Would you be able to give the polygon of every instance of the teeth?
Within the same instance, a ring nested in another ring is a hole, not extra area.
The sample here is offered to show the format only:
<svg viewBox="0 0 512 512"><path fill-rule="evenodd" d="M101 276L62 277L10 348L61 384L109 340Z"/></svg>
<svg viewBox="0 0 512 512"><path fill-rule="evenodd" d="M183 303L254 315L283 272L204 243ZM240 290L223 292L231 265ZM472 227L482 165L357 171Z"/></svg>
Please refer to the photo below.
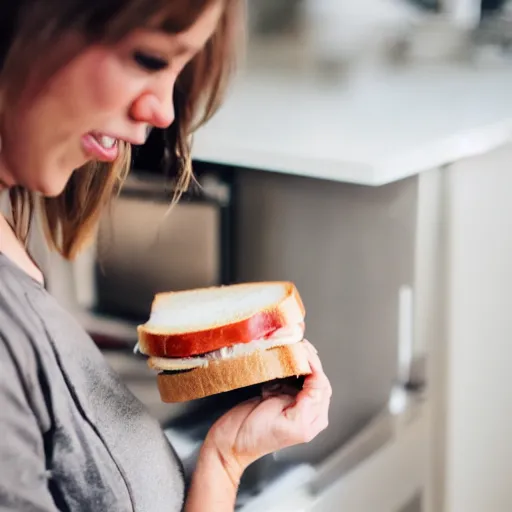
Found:
<svg viewBox="0 0 512 512"><path fill-rule="evenodd" d="M110 149L114 147L116 145L117 141L116 139L108 136L102 135L104 136L95 137L98 142L106 149Z"/></svg>

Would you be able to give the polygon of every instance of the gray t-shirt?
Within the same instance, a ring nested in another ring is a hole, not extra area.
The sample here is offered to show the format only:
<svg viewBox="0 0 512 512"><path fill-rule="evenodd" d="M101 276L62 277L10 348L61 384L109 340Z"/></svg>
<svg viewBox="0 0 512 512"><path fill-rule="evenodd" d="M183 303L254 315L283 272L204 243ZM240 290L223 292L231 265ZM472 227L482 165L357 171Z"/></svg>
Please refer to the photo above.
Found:
<svg viewBox="0 0 512 512"><path fill-rule="evenodd" d="M46 512L50 511L139 512L174 512L182 510L184 495L184 478L181 464L159 425L122 383L84 330L46 291L5 256L0 253L0 511Z"/></svg>

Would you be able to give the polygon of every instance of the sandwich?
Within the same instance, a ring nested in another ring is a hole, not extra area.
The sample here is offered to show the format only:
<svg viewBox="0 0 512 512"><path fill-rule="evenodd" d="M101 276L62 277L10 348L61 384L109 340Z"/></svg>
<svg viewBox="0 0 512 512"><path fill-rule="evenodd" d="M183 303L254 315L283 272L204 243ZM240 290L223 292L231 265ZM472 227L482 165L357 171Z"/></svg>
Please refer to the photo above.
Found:
<svg viewBox="0 0 512 512"><path fill-rule="evenodd" d="M149 318L146 323L137 327L138 339L137 350L147 358L147 365L156 372L161 401L169 403L190 401L278 379L301 377L311 373L306 345L304 341L305 321L305 309L298 291L293 283L276 281L237 284L155 294Z"/></svg>

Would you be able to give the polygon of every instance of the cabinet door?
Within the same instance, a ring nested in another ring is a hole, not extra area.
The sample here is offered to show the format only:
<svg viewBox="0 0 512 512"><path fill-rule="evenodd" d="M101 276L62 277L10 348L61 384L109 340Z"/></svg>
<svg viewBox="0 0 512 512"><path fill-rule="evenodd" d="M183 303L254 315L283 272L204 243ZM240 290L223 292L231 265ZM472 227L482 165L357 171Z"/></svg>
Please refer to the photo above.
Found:
<svg viewBox="0 0 512 512"><path fill-rule="evenodd" d="M511 372L512 344L512 144L484 155L459 162L449 168L447 211L449 238L447 277L448 301L448 344L446 358L448 364L446 397L447 401L446 436L445 440L446 490L446 512L499 512L512 509L512 488L510 484L512 472L512 376Z"/></svg>

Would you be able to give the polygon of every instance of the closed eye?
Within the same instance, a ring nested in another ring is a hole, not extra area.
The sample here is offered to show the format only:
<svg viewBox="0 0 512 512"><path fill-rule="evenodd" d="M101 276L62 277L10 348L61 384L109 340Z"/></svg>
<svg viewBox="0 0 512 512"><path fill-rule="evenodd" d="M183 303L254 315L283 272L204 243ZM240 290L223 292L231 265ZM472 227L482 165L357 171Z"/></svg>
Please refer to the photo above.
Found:
<svg viewBox="0 0 512 512"><path fill-rule="evenodd" d="M155 72L163 70L169 66L169 62L165 59L142 52L136 51L133 55L134 61L142 68L149 71Z"/></svg>

